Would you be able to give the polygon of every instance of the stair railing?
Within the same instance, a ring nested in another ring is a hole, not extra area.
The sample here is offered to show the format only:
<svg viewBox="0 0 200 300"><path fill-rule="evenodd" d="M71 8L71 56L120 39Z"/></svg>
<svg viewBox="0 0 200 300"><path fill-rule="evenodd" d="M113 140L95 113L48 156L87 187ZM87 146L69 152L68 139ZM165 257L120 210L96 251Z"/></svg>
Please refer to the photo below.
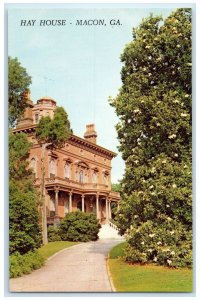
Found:
<svg viewBox="0 0 200 300"><path fill-rule="evenodd" d="M109 226L114 229L118 231L118 229L116 225L109 220L108 223Z"/></svg>

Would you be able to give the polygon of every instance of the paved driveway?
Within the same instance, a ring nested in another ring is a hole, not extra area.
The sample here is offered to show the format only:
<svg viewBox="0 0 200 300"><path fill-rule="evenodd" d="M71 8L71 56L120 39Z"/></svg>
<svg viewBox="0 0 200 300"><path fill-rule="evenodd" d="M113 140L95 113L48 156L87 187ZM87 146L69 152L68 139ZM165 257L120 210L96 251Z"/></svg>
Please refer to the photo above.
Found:
<svg viewBox="0 0 200 300"><path fill-rule="evenodd" d="M91 242L79 244L63 250L51 258L41 269L33 271L31 274L10 280L10 292L112 292L112 290L107 272L106 263L106 256L110 249L122 241L123 240L106 239L95 242Z"/></svg>

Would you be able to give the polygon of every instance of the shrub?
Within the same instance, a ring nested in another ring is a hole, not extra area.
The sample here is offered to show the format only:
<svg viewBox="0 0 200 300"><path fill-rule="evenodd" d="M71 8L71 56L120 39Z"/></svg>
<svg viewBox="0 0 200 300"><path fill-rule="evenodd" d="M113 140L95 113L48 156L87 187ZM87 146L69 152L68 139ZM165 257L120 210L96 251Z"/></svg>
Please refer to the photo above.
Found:
<svg viewBox="0 0 200 300"><path fill-rule="evenodd" d="M191 231L186 231L183 225L175 220L168 218L159 226L155 226L155 222L151 221L148 221L135 228L131 228L127 234L128 245L125 250L125 254L124 257L126 261L134 263L143 263L148 262L160 265L165 265L171 267L192 267L192 256Z"/></svg>
<svg viewBox="0 0 200 300"><path fill-rule="evenodd" d="M62 240L67 241L73 241L77 242L79 241L81 242L94 241L98 239L98 233L101 226L98 223L98 221L95 214L91 213L84 213L80 211L76 211L78 212L72 212L68 214L67 215L61 222L59 228L59 232Z"/></svg>
<svg viewBox="0 0 200 300"><path fill-rule="evenodd" d="M22 255L18 252L16 252L10 255L10 278L13 278L18 277L24 274L28 274L33 270L40 268L44 263L44 258L36 251L29 251L29 252L23 255Z"/></svg>
<svg viewBox="0 0 200 300"><path fill-rule="evenodd" d="M49 226L48 229L48 241L50 242L61 241L60 233L59 231L59 227Z"/></svg>

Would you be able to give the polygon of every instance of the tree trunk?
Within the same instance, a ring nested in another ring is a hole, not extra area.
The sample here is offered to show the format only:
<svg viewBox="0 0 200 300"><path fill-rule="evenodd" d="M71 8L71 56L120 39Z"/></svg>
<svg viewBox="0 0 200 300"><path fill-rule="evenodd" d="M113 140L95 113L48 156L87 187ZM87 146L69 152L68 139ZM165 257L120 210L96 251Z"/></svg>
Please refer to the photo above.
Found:
<svg viewBox="0 0 200 300"><path fill-rule="evenodd" d="M44 143L46 144L42 144L41 159L41 194L42 212L42 231L43 243L45 246L48 242L47 231L47 222L46 207L45 190L45 153L46 147L50 144Z"/></svg>

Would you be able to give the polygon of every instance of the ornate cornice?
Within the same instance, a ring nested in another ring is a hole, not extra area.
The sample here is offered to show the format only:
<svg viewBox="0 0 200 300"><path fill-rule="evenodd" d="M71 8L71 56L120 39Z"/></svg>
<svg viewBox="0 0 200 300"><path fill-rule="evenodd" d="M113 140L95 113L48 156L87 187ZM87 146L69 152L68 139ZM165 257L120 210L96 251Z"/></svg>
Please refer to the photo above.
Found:
<svg viewBox="0 0 200 300"><path fill-rule="evenodd" d="M112 158L117 156L118 155L114 152L102 147L98 145L88 141L84 139L72 134L66 142L73 145L78 146L78 147L83 149L88 150L91 152L101 154L106 156L112 159ZM35 131L36 125L34 124L35 125L23 126L13 129L13 133L20 132L29 133L34 133Z"/></svg>

